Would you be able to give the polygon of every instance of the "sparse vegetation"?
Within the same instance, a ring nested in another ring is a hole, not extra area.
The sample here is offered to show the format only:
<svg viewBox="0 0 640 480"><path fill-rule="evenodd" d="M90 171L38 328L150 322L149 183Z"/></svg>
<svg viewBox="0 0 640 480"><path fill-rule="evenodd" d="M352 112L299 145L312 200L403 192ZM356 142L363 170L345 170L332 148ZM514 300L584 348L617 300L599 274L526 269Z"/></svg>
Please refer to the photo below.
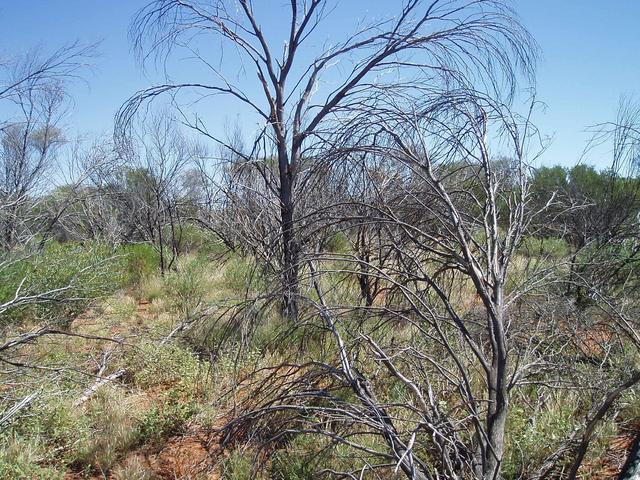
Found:
<svg viewBox="0 0 640 480"><path fill-rule="evenodd" d="M621 102L616 120L591 127L592 138L584 153L608 167L533 165L546 142L534 124L537 101L518 114L522 87L532 90L538 50L532 37L502 0L407 0L383 20L335 43L317 36L334 11L326 0L293 1L277 29L251 1L150 0L132 21L131 36L140 59L163 58L168 74L179 51L212 75L208 82L168 83L138 91L118 110L114 137L68 148L61 121L70 101L67 91L95 51L75 43L48 56L36 51L0 62L0 116L0 166L0 479L175 479L277 480L340 479L483 480L616 478L640 429L640 105L628 97ZM252 138L229 127L225 137L206 128L196 109L211 96L240 101L264 122ZM239 58L249 66L242 80L227 72ZM274 42L278 31L287 32L284 51ZM340 79L333 79L333 65L340 65ZM172 101L155 109L165 95Z"/></svg>

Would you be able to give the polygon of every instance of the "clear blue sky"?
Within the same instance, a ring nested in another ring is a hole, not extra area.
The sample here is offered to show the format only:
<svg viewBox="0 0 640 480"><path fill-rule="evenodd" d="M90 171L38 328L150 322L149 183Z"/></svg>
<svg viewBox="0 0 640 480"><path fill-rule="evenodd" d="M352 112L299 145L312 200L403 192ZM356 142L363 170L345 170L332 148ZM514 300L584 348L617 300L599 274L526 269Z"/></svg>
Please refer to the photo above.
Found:
<svg viewBox="0 0 640 480"><path fill-rule="evenodd" d="M640 94L640 0L514 0L514 6L522 20L541 46L543 55L538 72L538 98L547 104L547 111L537 117L537 122L543 132L554 137L553 145L545 155L544 162L570 164L577 160L586 142L585 126L613 119L620 94ZM153 83L154 78L146 78L136 65L128 43L127 30L133 15L147 0L0 0L0 57L25 51L38 44L53 49L71 41L93 42L101 40L100 55L95 61L95 67L86 76L87 84L75 84L71 89L75 104L67 122L70 129L77 134L110 132L114 113L126 98L138 89ZM354 17L364 12L360 5L374 5L375 10L388 9L396 0L372 0L366 1L343 0ZM273 6L268 21L276 20L282 2L278 0L261 0ZM338 38L345 25L326 24L330 30L326 32L328 38ZM233 117L234 111L216 112L220 118Z"/></svg>

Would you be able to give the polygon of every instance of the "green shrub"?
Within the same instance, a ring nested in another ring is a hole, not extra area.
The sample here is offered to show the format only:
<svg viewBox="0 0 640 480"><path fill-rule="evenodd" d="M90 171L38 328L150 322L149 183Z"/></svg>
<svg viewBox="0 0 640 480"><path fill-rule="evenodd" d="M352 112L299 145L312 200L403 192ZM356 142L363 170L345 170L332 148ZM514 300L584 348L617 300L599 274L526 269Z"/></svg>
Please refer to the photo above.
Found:
<svg viewBox="0 0 640 480"><path fill-rule="evenodd" d="M93 299L109 294L122 287L124 279L122 272L122 257L117 254L108 246L95 243L78 244L50 242L42 251L14 259L6 258L11 264L2 270L3 281L0 287L0 302L5 302L13 297L18 287L22 284L22 295L33 295L63 289L51 295L55 300L19 307L5 314L8 319L18 320L29 318L59 318L68 320L84 310Z"/></svg>
<svg viewBox="0 0 640 480"><path fill-rule="evenodd" d="M109 308L111 315L120 323L126 322L135 316L137 309L137 302L130 296L121 294L109 297L104 304Z"/></svg>
<svg viewBox="0 0 640 480"><path fill-rule="evenodd" d="M204 301L204 297L208 290L207 265L195 259L189 259L182 262L176 272L170 272L166 277L166 289L172 307L183 319L191 317Z"/></svg>
<svg viewBox="0 0 640 480"><path fill-rule="evenodd" d="M268 349L273 349L279 347L285 349L291 348L291 345L295 345L298 339L290 324L288 321L279 317L272 316L272 318L267 318L256 326L252 336L251 343L252 347L262 351ZM286 334L288 337L285 342L281 341ZM297 338L291 338L292 335Z"/></svg>
<svg viewBox="0 0 640 480"><path fill-rule="evenodd" d="M188 420L198 411L194 399L184 400L177 391L171 390L168 394L166 400L158 405L154 405L150 410L145 413L139 425L137 426L136 435L141 443L156 443L163 439L173 435L184 433L184 429Z"/></svg>
<svg viewBox="0 0 640 480"><path fill-rule="evenodd" d="M522 474L526 477L526 472L540 465L547 456L556 450L561 442L571 433L576 421L574 416L578 406L578 398L572 395L562 395L551 399L543 408L537 411L532 411L531 405L524 403L513 404L509 416L507 430L507 455L505 459L504 472L505 478L517 478Z"/></svg>
<svg viewBox="0 0 640 480"><path fill-rule="evenodd" d="M325 466L329 465L330 460L329 455L330 451L323 448L323 442L319 437L311 435L298 435L283 449L276 451L272 458L272 463L269 470L269 477L275 480L311 480L318 469L319 465Z"/></svg>
<svg viewBox="0 0 640 480"><path fill-rule="evenodd" d="M78 411L63 397L43 395L31 405L29 415L23 415L13 422L8 434L21 438L37 439L40 444L44 445L45 450L55 450L64 454L69 452L69 445L75 442L83 442L90 435L89 431L90 421L85 415L78 415ZM51 460L47 456L44 460Z"/></svg>
<svg viewBox="0 0 640 480"><path fill-rule="evenodd" d="M193 224L185 224L176 228L176 235L180 241L180 253L185 254L201 252L208 253L214 244L216 239L212 232L203 229Z"/></svg>
<svg viewBox="0 0 640 480"><path fill-rule="evenodd" d="M345 253L349 252L351 248L349 239L346 233L342 232L336 232L328 239L325 245L326 251L336 253Z"/></svg>
<svg viewBox="0 0 640 480"><path fill-rule="evenodd" d="M31 406L29 415L24 415L15 420L0 441L1 445L12 445L16 448L13 454L9 448L3 452L5 456L14 457L15 465L21 465L24 469L37 472L36 465L49 465L70 462L75 458L75 448L86 444L91 437L90 420L86 415L78 415L78 411L64 398L57 396L42 396ZM34 474L34 478L41 478Z"/></svg>
<svg viewBox="0 0 640 480"><path fill-rule="evenodd" d="M602 265L609 265L618 267L605 270L607 272L615 272L612 276L607 276L607 284L610 288L619 286L626 287L630 287L630 280L639 278L640 274L638 270L638 262L637 239L616 243L611 242L604 245L593 243L581 249L578 253L576 260L579 271L597 275ZM634 282L636 287L638 282Z"/></svg>
<svg viewBox="0 0 640 480"><path fill-rule="evenodd" d="M620 401L621 408L620 409L620 420L622 421L635 422L640 416L640 391L637 389L631 389L623 394Z"/></svg>
<svg viewBox="0 0 640 480"><path fill-rule="evenodd" d="M159 345L154 343L148 343L141 345L127 354L124 367L127 371L132 372L134 385L144 389L164 385L171 385L186 391L194 389L197 383L201 368L199 360L190 352L186 349L174 344Z"/></svg>
<svg viewBox="0 0 640 480"><path fill-rule="evenodd" d="M260 472L254 472L255 462L255 455L250 451L246 451L240 448L235 448L224 461L223 466L223 478L226 480L238 480L259 479L264 477Z"/></svg>
<svg viewBox="0 0 640 480"><path fill-rule="evenodd" d="M65 474L52 466L40 465L46 455L43 450L42 445L38 443L38 439L26 439L14 436L1 438L0 451L0 479L23 480L62 480Z"/></svg>
<svg viewBox="0 0 640 480"><path fill-rule="evenodd" d="M145 300L152 302L155 300L160 299L166 296L166 285L164 279L158 274L147 277L140 283L136 286L135 293L136 298Z"/></svg>
<svg viewBox="0 0 640 480"><path fill-rule="evenodd" d="M226 262L224 269L222 283L225 289L229 290L239 295L243 295L251 285L255 285L258 278L258 273L254 262L247 258L233 257Z"/></svg>
<svg viewBox="0 0 640 480"><path fill-rule="evenodd" d="M138 435L136 414L127 403L121 390L110 388L103 388L87 403L83 417L88 419L88 435L83 439L76 439L68 456L69 462L79 467L102 471L107 470L115 464L123 452L127 451L138 441Z"/></svg>
<svg viewBox="0 0 640 480"><path fill-rule="evenodd" d="M82 406L74 406L69 399L57 395L44 397L31 408L30 414L21 417L11 425L10 431L4 433L0 439L0 479L9 478L40 479L59 478L55 466L71 468L75 471L88 473L109 470L121 459L123 454L147 440L155 440L171 433L178 432L195 411L195 402L183 400L179 392L170 392L160 398L161 402L143 414L143 406L128 401L124 391L117 388L107 387L101 389Z"/></svg>
<svg viewBox="0 0 640 480"><path fill-rule="evenodd" d="M130 286L138 285L154 273L158 271L160 259L159 254L151 244L144 243L128 245L122 247L122 253L125 257L125 283Z"/></svg>
<svg viewBox="0 0 640 480"><path fill-rule="evenodd" d="M550 237L546 238L527 237L523 241L520 247L520 252L525 255L531 257L539 257L543 258L547 257L556 260L567 258L570 254L571 250L569 244L563 239Z"/></svg>

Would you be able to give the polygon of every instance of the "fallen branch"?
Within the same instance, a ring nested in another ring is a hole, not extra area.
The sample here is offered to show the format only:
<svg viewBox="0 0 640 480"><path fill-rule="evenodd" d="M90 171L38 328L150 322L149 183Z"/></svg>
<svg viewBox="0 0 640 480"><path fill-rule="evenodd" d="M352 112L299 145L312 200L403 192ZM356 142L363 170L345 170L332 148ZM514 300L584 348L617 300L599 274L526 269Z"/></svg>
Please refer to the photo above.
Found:
<svg viewBox="0 0 640 480"><path fill-rule="evenodd" d="M39 392L34 392L24 397L21 401L14 405L5 412L0 420L0 427L2 427L10 422L14 416L29 405L39 394Z"/></svg>
<svg viewBox="0 0 640 480"><path fill-rule="evenodd" d="M110 356L113 353L112 350L108 350L103 353L103 355L98 372L96 374L96 381L88 388L84 392L73 404L76 407L81 405L91 398L96 391L102 386L111 381L113 381L121 377L125 373L125 369L121 369L104 378L103 375L107 368Z"/></svg>
<svg viewBox="0 0 640 480"><path fill-rule="evenodd" d="M175 335L185 330L197 321L205 317L212 310L213 306L211 306L194 315L191 315L181 322L165 337L159 342L159 345L164 345L168 343Z"/></svg>
<svg viewBox="0 0 640 480"><path fill-rule="evenodd" d="M80 397L74 402L73 406L77 407L83 404L93 396L99 388L108 383L118 379L124 375L125 371L124 369L121 369L105 377L101 377L93 384L88 388L84 392L81 397Z"/></svg>

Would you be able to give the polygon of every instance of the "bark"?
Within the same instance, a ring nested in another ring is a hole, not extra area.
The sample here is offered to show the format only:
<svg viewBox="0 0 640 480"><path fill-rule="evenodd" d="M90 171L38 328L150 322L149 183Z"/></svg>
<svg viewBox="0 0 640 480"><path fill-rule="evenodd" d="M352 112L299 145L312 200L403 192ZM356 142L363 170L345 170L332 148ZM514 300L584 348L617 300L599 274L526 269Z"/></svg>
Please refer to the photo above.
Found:
<svg viewBox="0 0 640 480"><path fill-rule="evenodd" d="M508 378L508 354L506 346L506 335L504 329L503 314L504 310L502 286L498 283L494 297L494 312L489 314L490 320L489 329L492 339L493 358L489 378L489 404L487 421L488 443L484 465L484 478L493 480L499 478L504 454L504 445L506 425L509 405Z"/></svg>
<svg viewBox="0 0 640 480"><path fill-rule="evenodd" d="M280 181L279 193L280 197L281 228L283 256L282 275L283 289L282 304L281 308L283 316L295 323L299 316L299 246L295 224L295 203L293 195L294 177L293 167L290 163L284 136L282 135L278 151L278 162Z"/></svg>

